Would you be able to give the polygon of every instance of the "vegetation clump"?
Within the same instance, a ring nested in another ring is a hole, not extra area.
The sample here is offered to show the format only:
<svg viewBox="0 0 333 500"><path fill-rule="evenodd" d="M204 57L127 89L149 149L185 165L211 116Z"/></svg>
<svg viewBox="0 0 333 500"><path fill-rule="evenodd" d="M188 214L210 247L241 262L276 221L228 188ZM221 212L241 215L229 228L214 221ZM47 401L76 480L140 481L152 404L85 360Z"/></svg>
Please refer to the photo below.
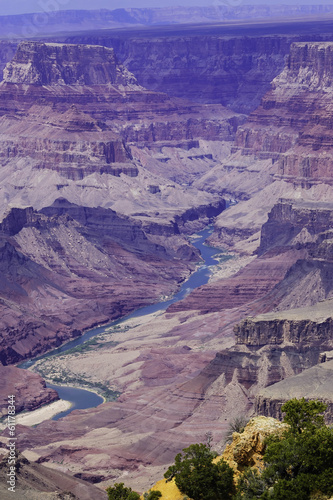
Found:
<svg viewBox="0 0 333 500"><path fill-rule="evenodd" d="M140 500L140 495L129 487L125 487L123 483L116 483L113 487L109 486L106 490L108 497L109 500Z"/></svg>
<svg viewBox="0 0 333 500"><path fill-rule="evenodd" d="M233 438L232 437L233 433L235 432L239 433L243 433L246 426L249 421L248 417L243 416L239 416L235 418L230 422L228 429L225 439L225 443L231 443Z"/></svg>
<svg viewBox="0 0 333 500"><path fill-rule="evenodd" d="M303 398L299 400L293 399L284 404L281 409L285 413L284 422L289 424L289 428L282 437L274 436L268 438L264 458L265 467L261 474L250 470L245 471L238 484L236 500L250 500L254 499L267 500L308 500L315 495L333 495L333 430L325 425L323 414L327 407L324 403L317 401L307 401Z"/></svg>
<svg viewBox="0 0 333 500"><path fill-rule="evenodd" d="M144 496L144 500L157 500L162 497L162 493L160 491L156 490L150 490L150 491L145 493Z"/></svg>
<svg viewBox="0 0 333 500"><path fill-rule="evenodd" d="M217 457L217 453L211 450L209 445L201 444L194 444L184 449L182 453L177 454L174 465L170 466L164 476L168 482L174 478L175 482L181 493L185 494L194 500L231 500L234 487L233 482L233 471L223 459L216 463L212 461Z"/></svg>

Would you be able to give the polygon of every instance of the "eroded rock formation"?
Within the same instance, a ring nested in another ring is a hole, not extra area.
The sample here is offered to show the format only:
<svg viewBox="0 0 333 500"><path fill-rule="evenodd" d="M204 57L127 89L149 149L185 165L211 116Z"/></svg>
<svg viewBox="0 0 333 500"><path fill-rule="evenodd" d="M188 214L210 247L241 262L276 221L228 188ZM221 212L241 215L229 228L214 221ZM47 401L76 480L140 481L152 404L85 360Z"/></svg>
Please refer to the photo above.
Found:
<svg viewBox="0 0 333 500"><path fill-rule="evenodd" d="M209 168L214 156L207 154L207 160L202 163L199 140L223 141L229 144L234 137L237 126L244 118L219 106L201 106L177 99L172 100L165 94L149 91L139 86L131 73L117 62L113 49L97 46L73 45L33 42L22 42L18 47L15 57L5 68L3 81L0 85L0 135L2 168L7 174L1 181L0 199L2 207L6 204L23 207L29 204L38 209L50 205L60 196L82 205L114 207L118 211L167 220L194 207L221 202L221 197L193 189L187 190L178 183L172 182L163 165L163 148L171 148L175 157L182 152L190 176ZM174 161L174 176L180 175L183 183L182 160L178 159ZM166 217L163 213L167 206L170 211ZM39 187L43 183L42 197Z"/></svg>
<svg viewBox="0 0 333 500"><path fill-rule="evenodd" d="M331 390L333 379L333 373L332 350L330 361L324 362L305 370L301 373L279 382L271 386L260 390L256 397L255 404L255 410L257 414L263 414L269 416L275 416L275 418L282 418L281 406L287 401L293 398L299 399L303 398L323 401L327 406L325 413L325 418L327 423L333 423L333 403L331 394Z"/></svg>
<svg viewBox="0 0 333 500"><path fill-rule="evenodd" d="M191 266L190 262L198 259L197 253L182 237L169 235L170 242L165 246L155 243L154 238L146 234L139 224L125 217L119 217L114 211L100 208L91 209L73 205L64 200L59 201L39 214L31 209L13 210L1 225L1 295L2 299L1 344L0 357L2 364L11 364L27 357L31 357L60 344L68 338L79 335L85 328L123 315L143 305L157 300L162 295L168 295L178 281L183 280Z"/></svg>
<svg viewBox="0 0 333 500"><path fill-rule="evenodd" d="M57 393L52 389L46 388L45 382L38 374L25 370L20 369L13 366L7 367L0 365L0 417L7 417L8 413L8 396L14 395L15 399L15 408L17 413L18 413L24 410L29 411L56 400L59 398Z"/></svg>
<svg viewBox="0 0 333 500"><path fill-rule="evenodd" d="M219 239L241 251L245 247L253 251L259 242L258 236L261 226L267 219L267 215L279 198L290 198L312 202L330 202L332 198L332 146L331 142L332 128L331 83L332 63L332 42L303 42L292 44L289 58L283 72L272 81L272 89L263 98L261 104L249 117L245 124L238 127L235 143L230 155L221 166L217 166L199 180L195 186L213 190L222 188L222 193L243 202L231 208L228 214L217 221L214 243ZM231 236L236 233L236 242Z"/></svg>

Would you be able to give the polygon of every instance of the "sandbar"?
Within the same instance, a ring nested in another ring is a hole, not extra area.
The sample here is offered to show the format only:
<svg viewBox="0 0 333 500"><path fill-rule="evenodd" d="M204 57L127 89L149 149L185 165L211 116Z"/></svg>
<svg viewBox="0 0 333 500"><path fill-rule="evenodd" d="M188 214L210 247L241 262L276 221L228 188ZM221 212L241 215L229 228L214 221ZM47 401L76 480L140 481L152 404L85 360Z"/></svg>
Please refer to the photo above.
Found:
<svg viewBox="0 0 333 500"><path fill-rule="evenodd" d="M36 410L19 415L16 416L16 423L28 426L33 426L51 418L55 415L68 409L72 406L72 402L60 399L48 405L42 407Z"/></svg>

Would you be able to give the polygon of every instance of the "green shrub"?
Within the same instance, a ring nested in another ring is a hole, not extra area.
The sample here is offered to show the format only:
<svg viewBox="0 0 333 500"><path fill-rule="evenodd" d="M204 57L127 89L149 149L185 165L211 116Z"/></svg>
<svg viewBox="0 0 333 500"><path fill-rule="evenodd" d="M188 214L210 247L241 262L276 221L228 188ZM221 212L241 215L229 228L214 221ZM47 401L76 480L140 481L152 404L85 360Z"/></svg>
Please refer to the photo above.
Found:
<svg viewBox="0 0 333 500"><path fill-rule="evenodd" d="M175 459L175 464L168 469L164 476L169 482L175 477L175 482L181 493L188 495L192 500L228 500L232 498L233 486L233 471L225 461L221 460L217 463L213 463L213 459L218 455L211 450L209 446L202 444L194 444L183 450L183 454L179 453Z"/></svg>
<svg viewBox="0 0 333 500"><path fill-rule="evenodd" d="M144 500L157 500L162 497L162 493L160 491L156 490L152 491L150 491L144 494Z"/></svg>
<svg viewBox="0 0 333 500"><path fill-rule="evenodd" d="M140 499L140 495L132 490L131 488L127 487L124 486L124 483L117 483L112 487L108 487L106 490L108 497L109 500L138 500Z"/></svg>

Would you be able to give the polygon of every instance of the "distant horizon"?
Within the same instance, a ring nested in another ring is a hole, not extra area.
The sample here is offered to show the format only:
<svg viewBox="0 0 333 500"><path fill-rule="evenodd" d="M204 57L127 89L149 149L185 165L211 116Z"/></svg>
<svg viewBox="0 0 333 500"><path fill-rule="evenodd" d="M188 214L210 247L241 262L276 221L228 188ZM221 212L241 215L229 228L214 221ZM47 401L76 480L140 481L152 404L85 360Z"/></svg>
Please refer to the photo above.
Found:
<svg viewBox="0 0 333 500"><path fill-rule="evenodd" d="M123 8L154 8L177 7L203 7L223 5L230 7L237 7L243 5L267 5L267 0L255 0L251 1L233 0L180 0L178 1L162 0L157 6L155 1L151 0L142 0L138 2L134 0L95 0L93 9L91 0L12 0L11 2L0 0L0 16L7 15L13 15L43 12L53 12L61 10L95 10L104 9L113 10ZM312 5L316 6L323 5L333 5L333 0L324 0L320 1L310 0L299 0L284 1L272 0L268 5Z"/></svg>

